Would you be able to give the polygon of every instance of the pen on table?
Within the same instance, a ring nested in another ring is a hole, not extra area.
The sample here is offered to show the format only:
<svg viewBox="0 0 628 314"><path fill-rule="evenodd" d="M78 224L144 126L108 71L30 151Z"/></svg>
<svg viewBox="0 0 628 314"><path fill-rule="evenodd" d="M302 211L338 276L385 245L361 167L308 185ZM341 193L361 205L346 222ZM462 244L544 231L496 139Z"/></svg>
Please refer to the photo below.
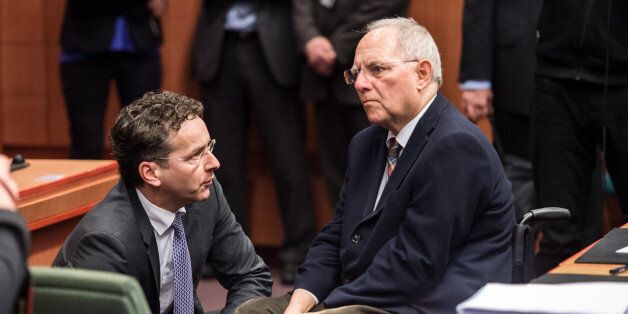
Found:
<svg viewBox="0 0 628 314"><path fill-rule="evenodd" d="M610 269L609 272L612 275L616 275L622 273L626 271L628 271L628 264L614 268Z"/></svg>

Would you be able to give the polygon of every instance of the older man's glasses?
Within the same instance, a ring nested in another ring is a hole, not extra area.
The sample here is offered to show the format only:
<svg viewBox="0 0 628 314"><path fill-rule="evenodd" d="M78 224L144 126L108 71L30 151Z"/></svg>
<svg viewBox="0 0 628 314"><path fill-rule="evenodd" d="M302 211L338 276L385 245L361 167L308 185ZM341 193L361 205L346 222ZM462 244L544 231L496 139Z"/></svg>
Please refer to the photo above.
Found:
<svg viewBox="0 0 628 314"><path fill-rule="evenodd" d="M188 158L176 157L168 157L156 158L162 160L177 159L177 160L185 162L191 165L195 165L197 166L201 165L204 161L208 153L212 153L216 143L216 139L212 139L209 143L207 147L202 150L199 154Z"/></svg>
<svg viewBox="0 0 628 314"><path fill-rule="evenodd" d="M390 70L392 65L397 64L412 62L418 62L418 60L403 60L405 61L400 61L381 63L374 63L362 68L354 68L346 70L343 73L346 84L351 85L355 83L361 71L370 78L378 78L382 76L389 70Z"/></svg>

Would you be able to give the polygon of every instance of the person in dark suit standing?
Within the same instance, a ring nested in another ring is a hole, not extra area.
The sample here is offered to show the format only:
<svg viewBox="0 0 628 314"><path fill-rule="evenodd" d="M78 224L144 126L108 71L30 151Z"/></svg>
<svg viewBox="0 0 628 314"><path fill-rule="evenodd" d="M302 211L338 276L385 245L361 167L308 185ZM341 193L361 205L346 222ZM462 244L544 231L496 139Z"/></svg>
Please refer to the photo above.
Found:
<svg viewBox="0 0 628 314"><path fill-rule="evenodd" d="M535 50L537 39L537 24L543 1L503 0L468 0L464 2L463 25L463 40L459 79L462 92L461 104L463 112L473 122L488 117L492 118L494 134L494 144L500 155L507 176L512 183L517 217L521 218L524 213L534 208L536 203L532 177L530 123L529 111L532 100L536 59Z"/></svg>
<svg viewBox="0 0 628 314"><path fill-rule="evenodd" d="M344 72L347 83L354 85L370 122L374 124L356 135L349 146L347 175L333 219L321 232L310 247L306 260L298 270L293 295L252 300L242 305L236 312L247 313L256 309L279 312L286 307L285 313L299 313L326 308L341 309L350 313L453 313L457 304L469 297L487 282L510 282L512 270L511 234L515 225L511 187L503 172L498 156L481 131L458 112L457 108L438 92L442 80L440 55L435 43L427 30L410 18L381 19L368 25L366 34L358 43L352 68Z"/></svg>
<svg viewBox="0 0 628 314"><path fill-rule="evenodd" d="M166 9L168 0L116 1L99 0L93 1L67 0L61 33L61 57L60 76L70 124L71 146L70 157L77 159L101 159L103 152L103 137L104 119L111 80L115 81L121 105L124 106L148 91L159 90L161 83L161 66L159 56L159 47L162 41L162 34L158 18L163 14Z"/></svg>
<svg viewBox="0 0 628 314"><path fill-rule="evenodd" d="M624 217L628 215L628 65L628 2L615 0L553 0L544 2L539 23L539 41L537 49L537 68L535 73L534 102L531 108L534 180L541 207L550 206L564 207L571 211L571 220L542 224L543 236L535 262L537 275L541 275L555 267L563 260L579 251L596 239L588 231L599 207L591 206L589 196L593 185L594 191L601 174L594 175L599 151L610 176Z"/></svg>
<svg viewBox="0 0 628 314"><path fill-rule="evenodd" d="M4 155L0 155L0 265L0 313L12 313L21 290L23 284L27 284L25 280L27 273L26 262L29 254L30 236L26 224L21 216L17 212L17 206L18 190L16 182L9 176L10 162Z"/></svg>
<svg viewBox="0 0 628 314"><path fill-rule="evenodd" d="M221 180L226 196L238 221L246 232L250 231L248 191L246 166L248 130L250 115L254 116L260 131L264 150L269 158L282 220L284 237L279 254L282 264L281 281L289 284L293 283L295 269L303 260L315 232L313 209L306 161L303 107L296 97L298 71L295 45L293 39L289 0L229 1L205 0L201 9L193 52L194 74L201 84L208 126L212 134L221 139L216 148L217 155L228 162L221 170Z"/></svg>
<svg viewBox="0 0 628 314"><path fill-rule="evenodd" d="M336 204L346 171L346 152L351 138L360 130L368 126L368 121L353 88L345 83L342 77L342 71L351 66L357 44L362 35L360 32L368 22L381 18L405 15L408 0L292 0L293 8L292 16L297 45L305 57L306 62L302 64L299 95L303 101L314 101L318 136L318 145L329 198L332 205Z"/></svg>
<svg viewBox="0 0 628 314"><path fill-rule="evenodd" d="M196 292L205 260L209 261L218 279L228 291L224 312L229 312L249 298L270 295L272 282L268 268L256 253L249 239L235 220L214 173L221 166L212 152L216 140L211 138L202 119L203 109L201 102L169 92L156 93L150 92L122 110L111 132L112 151L119 165L121 180L80 222L66 240L52 265L116 272L130 275L138 279L153 313L204 313Z"/></svg>

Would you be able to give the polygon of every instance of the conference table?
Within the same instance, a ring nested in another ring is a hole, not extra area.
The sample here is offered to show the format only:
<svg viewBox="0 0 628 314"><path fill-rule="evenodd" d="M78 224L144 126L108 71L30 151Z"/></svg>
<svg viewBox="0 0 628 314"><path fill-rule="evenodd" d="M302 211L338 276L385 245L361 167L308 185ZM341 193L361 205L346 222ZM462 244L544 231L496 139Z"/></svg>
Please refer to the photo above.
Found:
<svg viewBox="0 0 628 314"><path fill-rule="evenodd" d="M31 253L28 261L29 265L50 265L67 235L71 232L83 215L102 199L117 182L119 178L117 162L110 160L73 160L51 159L28 159L29 166L10 173L18 183L20 197L18 203L18 207L27 224L28 228L31 233Z"/></svg>
<svg viewBox="0 0 628 314"><path fill-rule="evenodd" d="M598 240L564 261L545 275L533 281L536 282L547 282L553 275L554 279L561 276L565 278L565 281L570 281L569 278L576 278L583 279L588 281L587 276L590 276L591 281L596 280L605 279L602 277L592 277L595 276L603 276L607 277L606 279L614 281L624 281L628 280L628 272L624 272L613 276L609 275L609 270L623 265L621 264L610 264L588 263L576 263L575 261L582 255L597 244ZM628 228L628 223L627 223L620 227L623 228ZM585 275L579 277L577 275Z"/></svg>

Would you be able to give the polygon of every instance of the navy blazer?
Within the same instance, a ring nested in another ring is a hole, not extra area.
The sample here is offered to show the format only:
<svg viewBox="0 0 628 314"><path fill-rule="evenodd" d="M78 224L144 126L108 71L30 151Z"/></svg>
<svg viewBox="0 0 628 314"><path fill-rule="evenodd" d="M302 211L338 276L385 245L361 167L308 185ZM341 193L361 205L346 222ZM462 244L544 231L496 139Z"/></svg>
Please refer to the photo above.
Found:
<svg viewBox="0 0 628 314"><path fill-rule="evenodd" d="M479 129L459 114L458 110L440 93L419 121L400 157L396 167L385 188L375 211L373 207L384 170L387 150L385 143L388 131L380 126L372 126L358 133L349 146L347 175L333 219L322 231L311 246L305 262L298 270L295 287L309 290L328 307L356 304L368 305L399 313L442 313L453 312L456 305L470 296L487 282L510 282L512 265L511 235L515 222L511 185L505 176L496 152Z"/></svg>
<svg viewBox="0 0 628 314"><path fill-rule="evenodd" d="M97 206L84 216L66 240L54 261L52 266L60 266L91 269L116 272L134 276L140 283L152 312L159 313L159 297L160 279L159 256L154 231L134 188L119 182ZM256 255L252 243L244 233L231 212L218 181L214 180L208 200L187 205L183 221L191 261L194 291L195 313L205 313L196 292L205 261L209 262L221 284L229 291L223 313L231 313L239 305L251 298L270 295L272 282L269 270L260 257Z"/></svg>

